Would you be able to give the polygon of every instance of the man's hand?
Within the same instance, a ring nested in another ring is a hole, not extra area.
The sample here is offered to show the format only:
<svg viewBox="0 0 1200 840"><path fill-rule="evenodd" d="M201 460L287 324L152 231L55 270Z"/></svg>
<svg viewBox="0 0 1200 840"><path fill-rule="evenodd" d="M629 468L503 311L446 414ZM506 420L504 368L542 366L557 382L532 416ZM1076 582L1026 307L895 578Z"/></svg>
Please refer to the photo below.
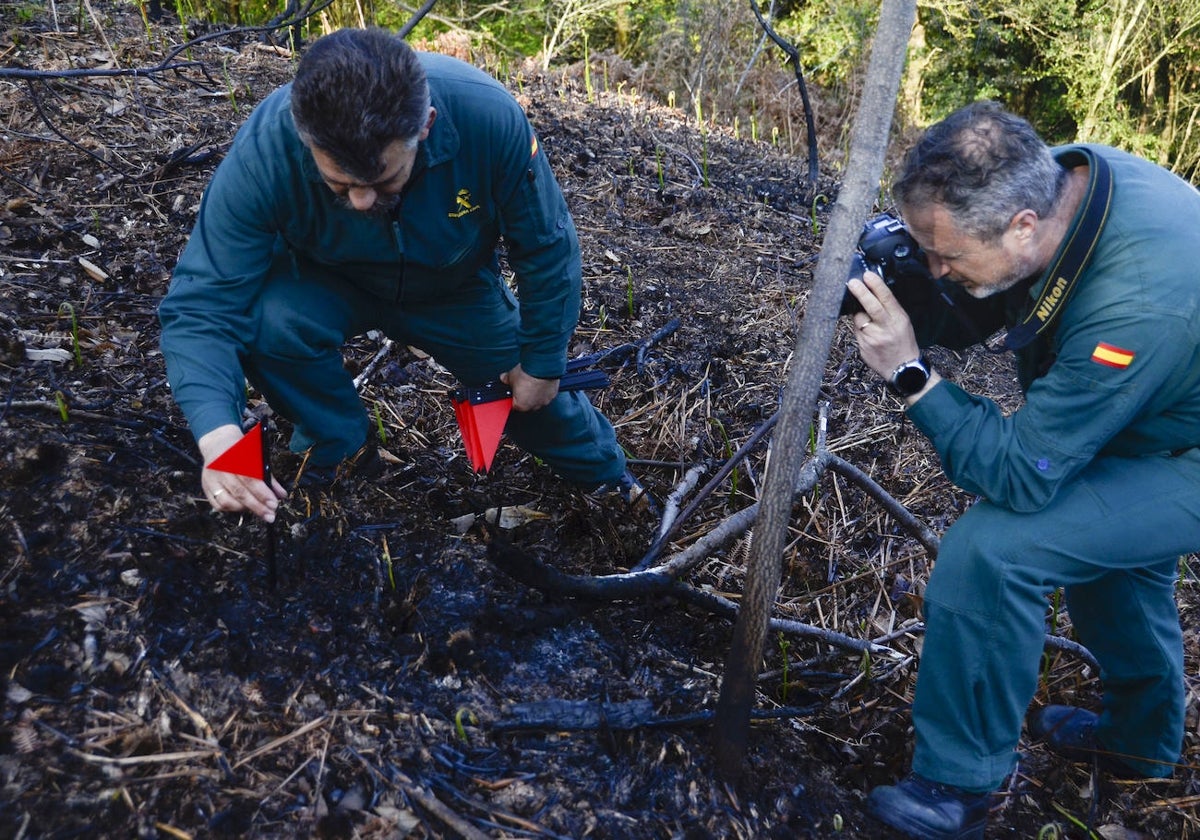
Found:
<svg viewBox="0 0 1200 840"><path fill-rule="evenodd" d="M862 358L870 368L887 381L897 367L920 357L920 349L909 317L881 277L868 270L862 280L851 279L846 286L862 306L862 311L854 314L855 335ZM924 390L906 400L910 406L941 379L934 371Z"/></svg>
<svg viewBox="0 0 1200 840"><path fill-rule="evenodd" d="M558 392L559 380L540 379L526 374L519 363L514 368L500 375L500 379L511 388L513 395L513 408L518 411L535 411L547 405L554 399Z"/></svg>
<svg viewBox="0 0 1200 840"><path fill-rule="evenodd" d="M248 511L269 523L274 521L279 501L287 496L284 489L272 476L272 487L268 487L265 482L247 477L208 469L208 465L243 437L241 428L234 424L226 424L205 434L198 442L205 466L201 475L202 489L214 510L226 512Z"/></svg>

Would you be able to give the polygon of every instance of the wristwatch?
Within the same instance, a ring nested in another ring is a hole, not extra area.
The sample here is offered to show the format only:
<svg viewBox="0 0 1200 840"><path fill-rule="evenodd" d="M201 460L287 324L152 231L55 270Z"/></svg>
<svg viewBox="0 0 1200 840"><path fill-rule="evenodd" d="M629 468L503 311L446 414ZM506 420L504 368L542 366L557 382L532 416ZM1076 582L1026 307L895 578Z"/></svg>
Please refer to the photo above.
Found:
<svg viewBox="0 0 1200 840"><path fill-rule="evenodd" d="M889 388L898 396L902 398L909 397L921 391L927 384L931 374L925 357L923 355L915 359L904 363L895 368L888 381Z"/></svg>

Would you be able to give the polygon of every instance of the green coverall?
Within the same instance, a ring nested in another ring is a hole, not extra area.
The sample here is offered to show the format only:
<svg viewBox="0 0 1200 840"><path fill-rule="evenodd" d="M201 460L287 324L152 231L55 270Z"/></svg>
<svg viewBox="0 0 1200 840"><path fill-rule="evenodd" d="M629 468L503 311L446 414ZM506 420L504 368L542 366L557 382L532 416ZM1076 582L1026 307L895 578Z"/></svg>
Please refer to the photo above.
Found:
<svg viewBox="0 0 1200 840"><path fill-rule="evenodd" d="M423 142L399 208L386 216L358 212L342 204L323 182L309 151L299 140L290 112L290 84L274 92L257 107L239 132L206 191L192 236L179 260L160 310L162 347L173 392L197 439L220 425L240 422L247 378L294 427L292 450L308 450L313 466L332 466L365 442L369 421L341 357L345 339L376 328L400 343L421 347L466 385L481 385L520 363L527 374L543 378L561 377L580 306L581 263L575 228L561 192L522 109L502 85L474 67L443 55L420 54L437 119ZM564 478L589 488L620 478L626 464L610 423L579 392L560 393L545 409L512 413L506 431L517 444L544 460ZM502 237L517 283L520 305L501 277L496 247Z"/></svg>
<svg viewBox="0 0 1200 840"><path fill-rule="evenodd" d="M991 402L944 380L907 411L936 448L948 478L982 498L945 533L924 599L927 627L913 709L915 733L914 771L934 781L980 792L997 789L1012 769L1023 717L1036 689L1049 592L1063 586L1075 634L1100 662L1104 694L1098 734L1102 743L1147 776L1169 776L1182 748L1185 697L1181 630L1173 593L1180 555L1200 549L1200 217L1200 192L1161 168L1109 147L1087 146L1110 163L1114 180L1113 204L1094 255L1048 335L1016 353L1025 404L1007 417ZM1048 278L986 300L994 320L981 319L981 335L1014 321L1018 310L1027 309ZM965 345L963 334L942 341L917 329L921 344ZM1055 157L1075 163L1079 147L1063 147Z"/></svg>

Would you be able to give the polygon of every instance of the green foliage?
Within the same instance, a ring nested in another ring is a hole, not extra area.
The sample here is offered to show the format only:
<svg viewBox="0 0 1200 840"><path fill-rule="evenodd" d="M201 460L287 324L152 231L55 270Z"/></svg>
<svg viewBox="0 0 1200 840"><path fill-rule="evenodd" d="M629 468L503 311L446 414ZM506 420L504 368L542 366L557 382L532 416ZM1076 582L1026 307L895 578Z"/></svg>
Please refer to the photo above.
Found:
<svg viewBox="0 0 1200 840"><path fill-rule="evenodd" d="M800 52L804 71L810 82L826 88L836 88L851 83L864 61L870 38L878 19L879 4L873 0L848 0L844 2L813 3L802 7L792 16L781 21L776 27L778 33L797 46Z"/></svg>
<svg viewBox="0 0 1200 840"><path fill-rule="evenodd" d="M1102 0L979 0L968 5L952 0L931 0L920 5L918 18L925 43L910 54L910 66L919 63L924 82L920 89L923 121L929 122L976 98L994 98L1029 119L1051 143L1090 141L1115 145L1157 161L1194 180L1200 169L1200 9L1193 0L1148 0L1139 4L1113 3Z"/></svg>
<svg viewBox="0 0 1200 840"><path fill-rule="evenodd" d="M936 85L927 83L921 88L923 117L931 123L964 104L979 99L994 99L1032 120L1053 143L1068 140L1074 131L1074 123L1064 106L1065 86L1060 68L1044 49L1050 31L1063 38L1081 25L1071 3L1066 0L1031 0L1020 5L1004 0L984 0L967 6L947 0L937 0L919 7L919 20L926 42L910 59L924 62L924 78L937 80Z"/></svg>
<svg viewBox="0 0 1200 840"><path fill-rule="evenodd" d="M897 126L929 124L969 101L988 97L1027 117L1052 144L1082 140L1109 143L1149 157L1194 180L1200 175L1200 5L1193 0L1141 0L1137 3L1084 0L919 0ZM468 42L475 60L503 78L520 59L538 57L545 68L608 55L623 59L639 72L638 93L667 100L671 91L681 91L698 113L702 104L711 127L749 124L751 138L798 150L804 146L803 113L785 54L764 35L745 0L513 0L441 0L410 36L415 43L428 43L447 33ZM759 0L759 8L772 14L775 31L799 50L803 75L814 95L824 154L838 155L856 106L879 13L879 0ZM409 22L413 7L363 0L338 0L302 28L307 39L341 26L379 25L395 29ZM250 25L264 22L279 13L279 0L173 0L181 20ZM591 97L594 70L589 59L583 73ZM608 90L607 62L603 89Z"/></svg>

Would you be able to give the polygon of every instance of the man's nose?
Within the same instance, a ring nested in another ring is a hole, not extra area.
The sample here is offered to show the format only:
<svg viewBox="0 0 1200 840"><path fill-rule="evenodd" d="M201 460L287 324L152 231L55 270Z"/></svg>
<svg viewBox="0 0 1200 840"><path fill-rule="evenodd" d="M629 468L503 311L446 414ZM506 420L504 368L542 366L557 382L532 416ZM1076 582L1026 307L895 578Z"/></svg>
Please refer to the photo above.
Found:
<svg viewBox="0 0 1200 840"><path fill-rule="evenodd" d="M367 211L371 209L376 202L377 196L375 189L368 187L349 187L347 196L351 205L355 210L362 211Z"/></svg>
<svg viewBox="0 0 1200 840"><path fill-rule="evenodd" d="M949 271L948 265L937 256L927 253L926 256L928 267L933 278L937 279L946 275Z"/></svg>

